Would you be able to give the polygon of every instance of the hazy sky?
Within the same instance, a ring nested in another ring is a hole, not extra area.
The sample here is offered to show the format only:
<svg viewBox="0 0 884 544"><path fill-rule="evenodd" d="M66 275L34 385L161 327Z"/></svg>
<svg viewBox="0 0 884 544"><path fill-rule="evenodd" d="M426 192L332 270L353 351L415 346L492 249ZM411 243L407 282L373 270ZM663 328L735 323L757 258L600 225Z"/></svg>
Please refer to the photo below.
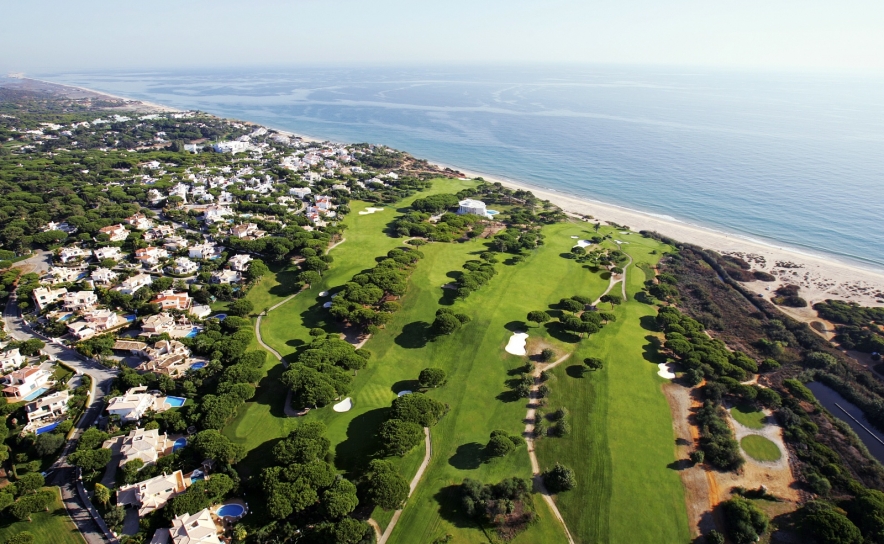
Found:
<svg viewBox="0 0 884 544"><path fill-rule="evenodd" d="M165 1L2 1L3 28L0 34L0 70L31 73L80 70L294 65L308 63L360 64L493 63L625 63L884 73L884 0L554 0L528 2L520 0L446 0L438 3L415 0Z"/></svg>

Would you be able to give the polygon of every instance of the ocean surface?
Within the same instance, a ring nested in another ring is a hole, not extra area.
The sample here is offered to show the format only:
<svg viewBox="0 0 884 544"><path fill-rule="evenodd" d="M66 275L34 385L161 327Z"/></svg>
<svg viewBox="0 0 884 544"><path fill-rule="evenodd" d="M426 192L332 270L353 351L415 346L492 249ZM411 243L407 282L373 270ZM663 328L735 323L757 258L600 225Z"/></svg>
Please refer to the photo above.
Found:
<svg viewBox="0 0 884 544"><path fill-rule="evenodd" d="M783 75L633 67L587 66L579 67L389 68L313 68L192 72L47 73L34 76L185 109L197 109L334 141L382 143L430 160L612 204L880 270L884 269L884 80L822 75Z"/></svg>

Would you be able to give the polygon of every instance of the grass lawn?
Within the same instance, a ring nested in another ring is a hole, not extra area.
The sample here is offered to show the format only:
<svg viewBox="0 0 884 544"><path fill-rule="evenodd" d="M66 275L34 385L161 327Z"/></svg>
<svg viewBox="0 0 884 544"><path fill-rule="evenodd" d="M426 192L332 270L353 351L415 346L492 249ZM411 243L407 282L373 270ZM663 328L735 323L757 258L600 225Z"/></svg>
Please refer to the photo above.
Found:
<svg viewBox="0 0 884 544"><path fill-rule="evenodd" d="M58 498L50 505L50 512L38 512L31 515L32 521L18 521L11 523L4 521L0 526L0 542L5 542L10 538L26 530L34 535L36 544L83 544L85 541L69 517L61 502L59 488L45 488L52 490ZM5 516L8 521L12 516Z"/></svg>
<svg viewBox="0 0 884 544"><path fill-rule="evenodd" d="M758 461L775 461L779 460L781 456L781 452L778 446L770 440L762 436L756 435L749 435L740 440L740 446L747 455Z"/></svg>
<svg viewBox="0 0 884 544"><path fill-rule="evenodd" d="M328 408L312 411L303 418L284 418L282 411L286 390L279 383L281 365L269 361L257 395L223 431L251 452L239 468L246 474L255 474L267 461L274 443L303 421L320 420L326 423L337 467L347 475L358 475L380 447L374 434L399 390L415 388L419 370L428 366L442 367L448 373L448 384L426 394L450 405L450 411L432 431L433 455L425 476L408 503L389 542L429 542L450 532L455 542L488 542L488 537L460 512L456 487L467 477L491 483L512 476L531 477L530 462L524 449L488 463L482 452L492 430L501 429L520 434L524 428L525 401L513 397L506 385L526 358L506 354L503 349L514 330L528 330L531 353L550 346L560 355L578 350L572 360L558 369L561 375L551 387L573 411L586 414L585 426L572 421L575 432L593 435L592 448L581 442L565 452L540 451L542 466L560 459L574 468L585 485L562 498L563 512L571 530L581 541L633 539L639 542L689 540L683 493L677 473L666 466L675 460L671 420L655 367L642 358L650 332L641 328L639 319L653 316L654 308L634 302L617 307L618 321L590 340L581 340L548 327L525 326L527 311L547 309L561 298L579 294L596 297L607 287L607 280L560 256L573 246L572 234L583 237L594 233L583 223L564 223L545 227L546 243L519 265L496 264L499 274L464 301L453 301L441 286L451 281L451 273L486 249L484 240L422 246L425 256L413 273L399 313L365 346L374 356L353 381L351 412L337 413ZM308 328L316 326L335 330L316 295L344 283L402 241L387 237L383 231L396 214L390 209L371 215L357 215L368 204L354 202L345 235L347 241L331 251L336 260L321 282L269 314L262 322L263 340L287 356L309 339ZM563 530L539 496L534 497L540 520L513 541L519 543L564 542ZM438 307L449 306L473 320L449 337L427 342L426 332ZM567 368L600 349L609 365L589 379L572 379ZM625 250L650 262L657 260L649 252L663 249L658 243L630 234ZM394 462L409 480L423 457L422 446ZM454 192L468 183L451 180L435 184L433 192ZM635 522L636 504L652 513L648 523ZM644 278L630 269L630 292L640 288ZM374 518L384 526L392 513L375 512Z"/></svg>
<svg viewBox="0 0 884 544"><path fill-rule="evenodd" d="M761 429L765 427L767 417L762 411L758 410L751 406L745 405L739 405L732 408L730 412L733 418L744 426L754 429Z"/></svg>
<svg viewBox="0 0 884 544"><path fill-rule="evenodd" d="M645 277L641 269L634 265L627 270L629 302L616 307L617 320L580 345L572 360L555 369L547 412L562 406L569 408L572 433L564 438L547 437L537 442L537 455L542 468L552 466L557 460L575 469L578 485L574 490L559 495L556 500L574 538L580 542L686 542L690 539L683 489L678 473L668 466L675 462L674 437L668 404L660 389L663 380L656 373L658 333L653 332L654 307L633 300L634 293L641 288ZM654 263L666 247L632 233L624 237L623 249L638 262ZM606 364L601 371L582 374L580 361L587 356L600 357ZM643 515L636 517L637 504Z"/></svg>

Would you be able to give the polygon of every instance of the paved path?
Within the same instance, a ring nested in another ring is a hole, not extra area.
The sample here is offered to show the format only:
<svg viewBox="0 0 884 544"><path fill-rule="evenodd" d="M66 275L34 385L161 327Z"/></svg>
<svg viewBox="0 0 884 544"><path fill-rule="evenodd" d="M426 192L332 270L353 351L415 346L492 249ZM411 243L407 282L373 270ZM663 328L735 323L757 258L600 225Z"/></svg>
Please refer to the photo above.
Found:
<svg viewBox="0 0 884 544"><path fill-rule="evenodd" d="M429 463L432 455L432 448L429 428L424 427L425 441L425 456L410 484L409 497L413 494ZM382 535L377 540L378 544L385 544L395 527L404 509L400 509L395 511L393 516ZM373 519L369 519L369 522L375 529L377 533L379 530L379 525Z"/></svg>
<svg viewBox="0 0 884 544"><path fill-rule="evenodd" d="M540 398L538 390L541 384L541 373L555 367L569 358L571 354L567 354L554 362L549 364L537 364L533 373L534 383L530 389L528 409L525 418L526 425L524 433L533 474L534 487L542 496L557 519L561 523L570 544L574 544L574 541L563 518L560 513L551 495L544 485L540 468L535 452L534 435L534 420L536 413L537 402Z"/></svg>

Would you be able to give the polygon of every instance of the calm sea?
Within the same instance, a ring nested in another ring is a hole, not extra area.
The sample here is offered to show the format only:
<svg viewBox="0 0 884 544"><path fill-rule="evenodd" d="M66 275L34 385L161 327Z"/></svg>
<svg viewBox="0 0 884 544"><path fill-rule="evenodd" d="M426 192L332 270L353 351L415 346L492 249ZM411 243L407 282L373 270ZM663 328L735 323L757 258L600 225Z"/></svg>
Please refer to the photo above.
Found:
<svg viewBox="0 0 884 544"><path fill-rule="evenodd" d="M884 270L884 80L817 75L785 75L585 66L545 68L413 68L333 69L311 68L247 71L42 74L43 78L184 108L194 108L334 141L384 143L417 156L780 245Z"/></svg>

